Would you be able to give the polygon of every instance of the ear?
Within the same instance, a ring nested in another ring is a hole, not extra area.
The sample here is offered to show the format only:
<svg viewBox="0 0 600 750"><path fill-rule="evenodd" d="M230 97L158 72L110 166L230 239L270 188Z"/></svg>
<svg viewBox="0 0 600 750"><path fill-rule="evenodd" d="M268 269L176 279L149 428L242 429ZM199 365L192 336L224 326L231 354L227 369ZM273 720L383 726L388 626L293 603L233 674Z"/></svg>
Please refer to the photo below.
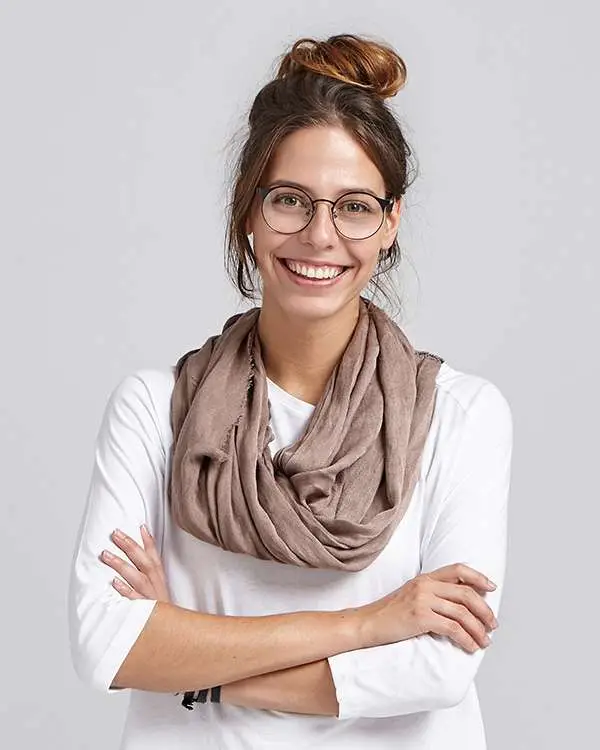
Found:
<svg viewBox="0 0 600 750"><path fill-rule="evenodd" d="M391 209L387 211L384 223L384 229L382 238L384 247L390 247L393 243L396 237L399 228L401 213L403 206L402 198L396 198Z"/></svg>

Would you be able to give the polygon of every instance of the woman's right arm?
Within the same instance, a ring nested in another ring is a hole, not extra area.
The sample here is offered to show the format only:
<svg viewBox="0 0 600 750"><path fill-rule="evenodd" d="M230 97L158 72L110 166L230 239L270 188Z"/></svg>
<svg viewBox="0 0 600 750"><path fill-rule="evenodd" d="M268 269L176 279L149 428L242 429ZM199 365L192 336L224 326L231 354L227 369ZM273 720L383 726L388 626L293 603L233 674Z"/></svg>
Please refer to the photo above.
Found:
<svg viewBox="0 0 600 750"><path fill-rule="evenodd" d="M180 692L224 684L313 662L359 647L358 634L352 624L353 616L351 612L304 612L258 617L219 616L200 613L159 601L146 625L115 677L112 686L163 692Z"/></svg>
<svg viewBox="0 0 600 750"><path fill-rule="evenodd" d="M359 647L357 630L349 612L305 612L259 617L232 617L206 614L150 599L130 600L120 595L111 584L115 572L98 557L104 548L125 559L123 552L111 541L110 534L118 527L141 545L140 525L144 522L161 545L165 459L164 438L157 410L161 396L171 390L166 372L141 371L124 379L110 395L96 440L93 469L86 506L73 559L69 592L69 614L71 649L75 670L86 684L107 691L126 687L163 692L180 692L233 681L310 662Z"/></svg>

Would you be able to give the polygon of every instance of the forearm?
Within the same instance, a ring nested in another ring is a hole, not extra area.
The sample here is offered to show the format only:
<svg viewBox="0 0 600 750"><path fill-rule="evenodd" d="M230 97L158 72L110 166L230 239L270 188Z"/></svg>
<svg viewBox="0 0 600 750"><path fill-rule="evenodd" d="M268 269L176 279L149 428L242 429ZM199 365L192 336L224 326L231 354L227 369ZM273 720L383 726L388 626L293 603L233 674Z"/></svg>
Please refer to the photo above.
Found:
<svg viewBox="0 0 600 750"><path fill-rule="evenodd" d="M331 672L327 658L321 660L264 675L260 675L226 685L222 689L221 698L222 702L250 708L275 710L292 713L329 716L337 716L339 708Z"/></svg>
<svg viewBox="0 0 600 750"><path fill-rule="evenodd" d="M161 692L179 692L226 684L322 660L339 653L359 647L359 634L352 611L320 612L303 612L257 617L235 617L204 614L159 601L115 677L111 686Z"/></svg>

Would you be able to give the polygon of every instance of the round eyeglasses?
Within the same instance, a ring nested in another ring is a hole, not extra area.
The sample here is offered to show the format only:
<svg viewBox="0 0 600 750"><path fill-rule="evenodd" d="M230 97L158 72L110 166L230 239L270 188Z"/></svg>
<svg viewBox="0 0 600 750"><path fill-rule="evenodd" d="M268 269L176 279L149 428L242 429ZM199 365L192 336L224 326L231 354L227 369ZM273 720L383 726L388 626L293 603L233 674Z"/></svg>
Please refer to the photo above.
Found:
<svg viewBox="0 0 600 750"><path fill-rule="evenodd" d="M332 220L337 232L346 239L357 240L366 239L374 235L382 226L386 211L392 207L394 202L392 197L382 198L363 192L349 192L341 196L335 201L324 199L313 199L304 191L296 187L284 185L278 185L270 188L258 187L257 192L262 198L261 208L263 217L268 226L276 232L284 234L293 234L301 231L308 226L316 211L316 203L321 202L330 203Z"/></svg>

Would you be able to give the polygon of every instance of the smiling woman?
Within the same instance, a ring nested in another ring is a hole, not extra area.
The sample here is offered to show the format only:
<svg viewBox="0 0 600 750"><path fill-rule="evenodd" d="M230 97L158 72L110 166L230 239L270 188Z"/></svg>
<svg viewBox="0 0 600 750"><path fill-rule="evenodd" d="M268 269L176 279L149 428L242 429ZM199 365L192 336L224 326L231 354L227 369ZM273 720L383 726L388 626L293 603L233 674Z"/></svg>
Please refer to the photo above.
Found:
<svg viewBox="0 0 600 750"><path fill-rule="evenodd" d="M233 179L228 232L228 269L242 296L253 300L260 293L261 305L227 318L221 332L180 357L173 369L139 371L124 379L111 396L98 436L95 465L70 586L71 640L75 667L83 679L102 690L132 689L122 749L222 749L314 746L326 750L361 748L371 740L377 748L484 750L485 741L474 678L496 625L505 568L507 504L512 446L512 418L507 401L491 382L452 368L440 356L416 350L396 321L361 294L371 284L377 284L400 258L397 240L402 201L410 181L409 148L385 99L401 89L407 74L402 58L387 44L340 34L323 41L300 39L282 58L276 77L257 94L249 115L249 130Z"/></svg>
<svg viewBox="0 0 600 750"><path fill-rule="evenodd" d="M327 247L328 231L349 242L329 253L328 262L336 263L335 255L346 254L345 265L354 269L351 289L355 294L369 284L383 292L385 284L378 283L400 258L397 234L401 199L408 187L411 175L410 162L411 152L398 123L383 100L396 94L406 83L406 67L401 57L390 46L349 35L340 35L323 42L300 38L282 59L275 79L259 92L249 114L250 131L238 162L232 196L228 238L228 269L241 294L253 300L256 284L266 285L261 259L257 258L247 236L266 228L279 237L279 243L294 250L308 268L326 261L312 248L306 254L306 246L313 238ZM269 190L278 187L295 189L286 198L287 209L293 201L295 219L285 219L274 208L283 206ZM359 258L349 263L348 250L359 251ZM262 222L256 223L259 206L257 194L262 201ZM356 217L359 205L370 219ZM345 197L345 204L333 203ZM272 235L270 245L278 240Z"/></svg>

